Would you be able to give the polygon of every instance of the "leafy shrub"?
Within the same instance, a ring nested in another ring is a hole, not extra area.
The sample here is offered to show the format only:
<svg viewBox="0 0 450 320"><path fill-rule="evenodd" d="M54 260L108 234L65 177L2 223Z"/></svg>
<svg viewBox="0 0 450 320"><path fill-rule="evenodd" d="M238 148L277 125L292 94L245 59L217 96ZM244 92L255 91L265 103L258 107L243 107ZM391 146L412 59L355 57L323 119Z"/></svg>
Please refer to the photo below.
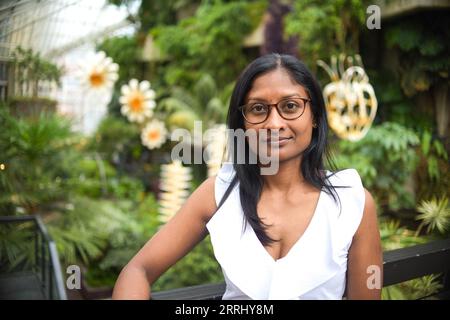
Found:
<svg viewBox="0 0 450 320"><path fill-rule="evenodd" d="M357 169L361 176L366 188L373 192L378 204L382 207L392 210L396 210L400 208L414 208L415 202L413 190L408 190L405 186L415 171L418 161L418 156L414 147L418 145L420 141L419 138L415 132L400 125L395 123L386 122L377 126L373 126L366 136L361 140L355 143L343 140L338 141L336 148L337 154L335 159L336 165L340 168L353 168Z"/></svg>
<svg viewBox="0 0 450 320"><path fill-rule="evenodd" d="M247 63L241 47L244 37L256 28L260 21L266 6L264 1L247 2L243 1L234 1L227 3L218 2L213 5L206 3L200 5L194 16L181 20L177 25L160 26L153 28L150 32L155 39L158 46L170 59L172 63L161 66L164 70L164 74L167 85L178 85L190 89L193 83L198 80L201 74L205 72L214 75L219 86L223 86L235 79L235 78Z"/></svg>

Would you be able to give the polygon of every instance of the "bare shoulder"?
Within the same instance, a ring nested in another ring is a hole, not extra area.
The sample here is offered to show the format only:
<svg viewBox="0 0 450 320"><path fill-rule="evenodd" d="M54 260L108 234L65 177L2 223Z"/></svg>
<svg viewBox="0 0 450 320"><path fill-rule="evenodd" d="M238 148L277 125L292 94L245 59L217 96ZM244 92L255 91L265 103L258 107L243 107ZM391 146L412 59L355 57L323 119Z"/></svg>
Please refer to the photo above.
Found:
<svg viewBox="0 0 450 320"><path fill-rule="evenodd" d="M364 188L365 196L365 202L362 220L358 229L355 235L356 238L359 238L368 232L372 232L378 229L377 220L377 214L376 205L373 197L368 190Z"/></svg>

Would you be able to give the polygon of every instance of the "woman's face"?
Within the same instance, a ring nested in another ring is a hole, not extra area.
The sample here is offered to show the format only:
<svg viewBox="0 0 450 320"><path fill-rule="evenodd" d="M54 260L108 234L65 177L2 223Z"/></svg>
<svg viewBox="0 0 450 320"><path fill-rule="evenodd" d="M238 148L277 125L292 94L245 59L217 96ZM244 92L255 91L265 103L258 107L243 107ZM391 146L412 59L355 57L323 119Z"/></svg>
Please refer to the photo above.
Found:
<svg viewBox="0 0 450 320"><path fill-rule="evenodd" d="M271 155L270 150L278 150L279 163L298 157L309 145L311 141L313 128L313 115L311 109L310 102L306 102L303 114L299 118L292 120L287 120L281 117L274 105L270 110L268 117L264 122L257 124L252 124L244 120L245 130L252 129L257 130L257 135L261 135L262 129L266 129L269 139L272 132L278 132L279 141L270 141L258 142L267 144L267 155ZM310 99L304 87L295 82L284 69L279 68L275 70L255 78L252 86L246 97L245 104L256 102L262 102L270 104L274 104L286 98L292 97L296 98L300 97ZM251 143L250 148L255 151Z"/></svg>

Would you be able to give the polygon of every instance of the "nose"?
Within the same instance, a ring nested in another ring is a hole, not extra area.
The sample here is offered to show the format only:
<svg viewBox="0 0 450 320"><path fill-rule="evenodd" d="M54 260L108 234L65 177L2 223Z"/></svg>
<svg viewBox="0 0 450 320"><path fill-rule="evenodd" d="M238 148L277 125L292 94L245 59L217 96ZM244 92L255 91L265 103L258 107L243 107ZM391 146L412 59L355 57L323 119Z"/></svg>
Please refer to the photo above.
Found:
<svg viewBox="0 0 450 320"><path fill-rule="evenodd" d="M264 128L269 129L276 129L281 130L285 128L286 124L286 120L281 117L276 107L274 106L273 106L270 111L269 115L264 124Z"/></svg>

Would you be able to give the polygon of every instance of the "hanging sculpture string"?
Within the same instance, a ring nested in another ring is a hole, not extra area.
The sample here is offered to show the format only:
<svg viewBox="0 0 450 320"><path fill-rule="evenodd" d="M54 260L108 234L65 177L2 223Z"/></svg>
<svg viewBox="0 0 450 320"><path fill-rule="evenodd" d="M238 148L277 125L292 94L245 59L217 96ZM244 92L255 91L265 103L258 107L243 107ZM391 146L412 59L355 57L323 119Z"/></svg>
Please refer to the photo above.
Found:
<svg viewBox="0 0 450 320"><path fill-rule="evenodd" d="M317 64L325 70L330 77L332 82L326 85L323 91L324 99L326 104L329 124L332 130L342 139L346 139L352 141L357 141L361 139L366 135L374 120L377 109L377 101L374 90L364 69L362 63L360 55L356 55L354 60L351 56L346 58L344 54L340 54L338 62L337 56L332 56L330 66L320 59ZM349 66L345 70L345 61ZM356 65L352 65L355 59Z"/></svg>

